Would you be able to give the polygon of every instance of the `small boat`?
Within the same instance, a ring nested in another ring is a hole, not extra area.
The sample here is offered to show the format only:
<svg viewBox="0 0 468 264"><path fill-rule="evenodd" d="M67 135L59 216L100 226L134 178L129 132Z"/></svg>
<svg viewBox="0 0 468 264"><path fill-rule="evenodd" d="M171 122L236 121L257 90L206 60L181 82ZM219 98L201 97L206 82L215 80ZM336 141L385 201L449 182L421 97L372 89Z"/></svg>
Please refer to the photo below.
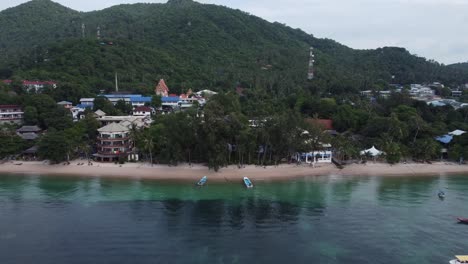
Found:
<svg viewBox="0 0 468 264"><path fill-rule="evenodd" d="M439 191L438 196L440 199L444 199L445 197L445 193L443 191Z"/></svg>
<svg viewBox="0 0 468 264"><path fill-rule="evenodd" d="M456 219L460 222L458 223L468 224L468 218L458 218Z"/></svg>
<svg viewBox="0 0 468 264"><path fill-rule="evenodd" d="M197 185L200 186L204 186L206 184L207 180L207 176L203 176L198 182Z"/></svg>
<svg viewBox="0 0 468 264"><path fill-rule="evenodd" d="M243 179L244 183L247 188L253 188L253 184L252 183L248 177L244 177Z"/></svg>
<svg viewBox="0 0 468 264"><path fill-rule="evenodd" d="M457 264L468 263L468 255L458 255L454 257L456 258L452 260L448 263L453 264Z"/></svg>

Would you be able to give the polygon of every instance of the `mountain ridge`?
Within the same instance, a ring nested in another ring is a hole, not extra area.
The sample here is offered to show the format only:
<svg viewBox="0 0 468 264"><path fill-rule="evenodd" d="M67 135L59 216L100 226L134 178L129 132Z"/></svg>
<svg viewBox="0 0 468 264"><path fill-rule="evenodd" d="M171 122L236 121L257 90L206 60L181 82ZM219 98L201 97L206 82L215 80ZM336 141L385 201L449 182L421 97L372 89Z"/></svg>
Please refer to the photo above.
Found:
<svg viewBox="0 0 468 264"><path fill-rule="evenodd" d="M97 11L83 12L76 11L49 0L35 0L0 12L0 35L8 37L0 39L0 57L4 63L0 67L12 69L14 74L24 78L42 79L49 78L82 83L91 90L101 77L106 90L111 89L114 71L122 71L123 86L128 88L149 85L161 77L169 79L169 83L181 90L193 85L221 90L233 86L257 87L281 94L304 90L337 93L376 88L375 83L439 81L457 84L467 80L465 68L447 67L435 62L411 55L405 48L385 47L372 50L356 50L329 39L320 39L299 29L295 29L276 22L272 23L242 11L210 4L202 4L189 0L172 0L165 4L127 4L114 6ZM306 82L309 46L314 46L316 58L315 81ZM268 71L262 70L266 64L271 66ZM102 46L102 41L116 44ZM102 39L97 39L98 26ZM124 56L128 61L122 62Z"/></svg>

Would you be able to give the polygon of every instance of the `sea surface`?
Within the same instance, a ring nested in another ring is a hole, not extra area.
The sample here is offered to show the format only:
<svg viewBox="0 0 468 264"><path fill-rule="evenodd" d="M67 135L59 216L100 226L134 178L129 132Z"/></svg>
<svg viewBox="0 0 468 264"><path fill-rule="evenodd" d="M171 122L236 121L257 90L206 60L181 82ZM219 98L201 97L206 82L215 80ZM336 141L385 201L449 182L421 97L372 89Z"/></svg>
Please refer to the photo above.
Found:
<svg viewBox="0 0 468 264"><path fill-rule="evenodd" d="M121 180L90 178L19 176L0 175L0 263L202 263L206 264L227 263L389 263L428 263L432 264L447 263L456 254L468 254L468 225L457 224L455 217L468 217L468 177L458 176L422 177L315 177L288 182L254 182L255 189L247 189L239 182L224 184L209 184L201 189L189 184L162 183L151 181ZM440 200L436 195L440 189L446 192L446 199Z"/></svg>

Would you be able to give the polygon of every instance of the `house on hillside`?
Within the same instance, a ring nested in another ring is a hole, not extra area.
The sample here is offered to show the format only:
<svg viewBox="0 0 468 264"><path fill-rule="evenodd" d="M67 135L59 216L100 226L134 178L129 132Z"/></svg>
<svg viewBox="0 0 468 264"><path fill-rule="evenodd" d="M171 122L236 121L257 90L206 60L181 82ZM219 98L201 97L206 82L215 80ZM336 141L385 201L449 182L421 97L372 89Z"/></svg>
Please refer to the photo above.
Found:
<svg viewBox="0 0 468 264"><path fill-rule="evenodd" d="M17 124L21 124L23 122L24 114L23 110L22 109L19 105L0 105L0 124L11 123Z"/></svg>
<svg viewBox="0 0 468 264"><path fill-rule="evenodd" d="M59 105L67 109L71 109L73 108L73 104L72 102L64 101L60 101L62 102L58 102L57 105Z"/></svg>
<svg viewBox="0 0 468 264"><path fill-rule="evenodd" d="M95 111L94 114L95 118L101 118L106 116L106 113L103 111L99 109Z"/></svg>
<svg viewBox="0 0 468 264"><path fill-rule="evenodd" d="M112 123L99 129L98 128L99 135L97 139L97 153L93 154L96 160L103 162L112 162L122 160L138 160L138 155L134 152L133 147L133 143L130 136L130 129L127 127L116 123Z"/></svg>
<svg viewBox="0 0 468 264"><path fill-rule="evenodd" d="M57 83L53 81L35 81L23 80L22 83L23 88L28 92L38 93L42 92L43 89L47 87L53 88L53 89L57 88ZM3 82L6 84L10 85L13 81L11 80L4 80Z"/></svg>
<svg viewBox="0 0 468 264"><path fill-rule="evenodd" d="M151 107L145 106L138 106L140 107L136 107L133 111L133 116L151 116L153 112L153 109Z"/></svg>

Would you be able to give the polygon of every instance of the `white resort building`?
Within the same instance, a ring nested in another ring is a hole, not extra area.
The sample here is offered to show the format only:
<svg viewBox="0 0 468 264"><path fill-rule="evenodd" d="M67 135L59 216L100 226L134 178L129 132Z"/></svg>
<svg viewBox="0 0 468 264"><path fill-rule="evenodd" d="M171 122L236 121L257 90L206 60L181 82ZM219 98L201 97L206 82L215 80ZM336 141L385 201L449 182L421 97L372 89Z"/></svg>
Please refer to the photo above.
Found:
<svg viewBox="0 0 468 264"><path fill-rule="evenodd" d="M112 162L120 160L118 159L133 160L138 161L138 155L134 153L133 148L133 143L130 136L130 129L127 127L116 123L112 123L97 130L99 133L97 145L97 153L93 155L98 161L107 162Z"/></svg>

